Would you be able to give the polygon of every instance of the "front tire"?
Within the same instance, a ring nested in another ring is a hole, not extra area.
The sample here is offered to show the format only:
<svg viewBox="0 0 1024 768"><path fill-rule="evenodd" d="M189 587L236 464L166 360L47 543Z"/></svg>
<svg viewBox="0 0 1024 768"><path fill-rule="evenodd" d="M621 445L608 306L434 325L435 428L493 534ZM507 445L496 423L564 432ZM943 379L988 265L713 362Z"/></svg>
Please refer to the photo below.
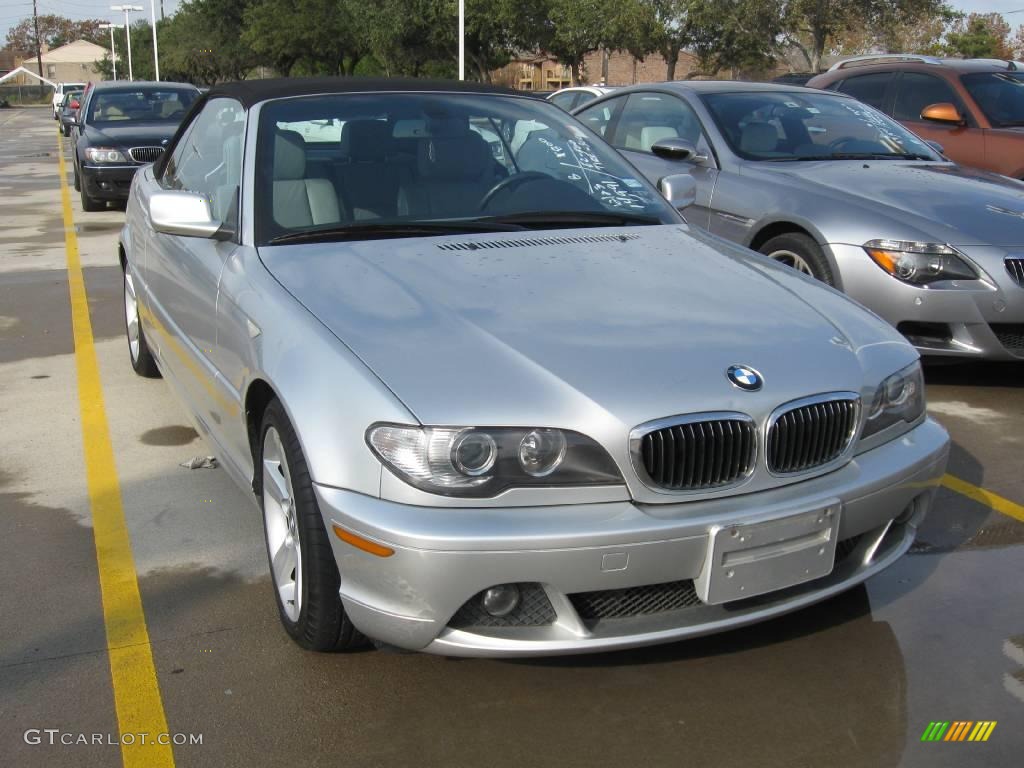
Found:
<svg viewBox="0 0 1024 768"><path fill-rule="evenodd" d="M279 400L273 399L263 414L257 463L258 491L264 518L265 539L273 586L281 622L289 636L303 648L319 652L342 651L363 644L364 638L347 618L339 594L340 577L325 527L317 503L307 465L297 437Z"/></svg>
<svg viewBox="0 0 1024 768"><path fill-rule="evenodd" d="M86 212L97 212L106 209L105 202L95 199L88 195L84 181L80 179L79 186L82 210Z"/></svg>
<svg viewBox="0 0 1024 768"><path fill-rule="evenodd" d="M124 291L125 325L131 365L136 374L145 378L159 378L161 375L154 358L148 347L139 317L138 302L133 279L126 265L124 275Z"/></svg>
<svg viewBox="0 0 1024 768"><path fill-rule="evenodd" d="M803 233L791 232L771 238L760 247L759 252L802 273L810 276L830 286L834 286L836 281L830 265L820 247L811 237Z"/></svg>

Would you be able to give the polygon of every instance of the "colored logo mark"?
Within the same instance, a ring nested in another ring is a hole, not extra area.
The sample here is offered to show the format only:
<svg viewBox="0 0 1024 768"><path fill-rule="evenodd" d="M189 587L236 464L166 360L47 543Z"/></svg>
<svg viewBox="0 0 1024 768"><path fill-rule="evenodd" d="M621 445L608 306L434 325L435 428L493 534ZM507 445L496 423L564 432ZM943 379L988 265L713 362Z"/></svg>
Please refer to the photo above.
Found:
<svg viewBox="0 0 1024 768"><path fill-rule="evenodd" d="M934 721L929 723L921 738L921 742L948 741L960 742L965 741L980 742L987 741L995 728L997 721Z"/></svg>

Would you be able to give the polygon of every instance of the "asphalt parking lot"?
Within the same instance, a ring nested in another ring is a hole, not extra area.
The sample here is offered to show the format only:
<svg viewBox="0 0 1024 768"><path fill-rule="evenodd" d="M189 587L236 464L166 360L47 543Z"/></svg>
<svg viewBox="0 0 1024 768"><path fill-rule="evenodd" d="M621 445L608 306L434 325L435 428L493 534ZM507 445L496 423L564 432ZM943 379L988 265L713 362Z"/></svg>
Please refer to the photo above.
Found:
<svg viewBox="0 0 1024 768"><path fill-rule="evenodd" d="M108 635L114 616L103 607L81 423L93 413L79 386L81 354L95 351L116 473L148 635L163 713L170 733L201 735L202 743L175 746L172 763L179 766L376 765L518 766L747 765L772 766L1018 766L1024 740L1024 364L927 367L929 409L955 439L948 478L912 552L866 585L823 604L749 629L657 648L582 657L509 661L463 660L368 650L340 656L304 653L282 632L272 598L258 512L221 470L179 466L209 452L162 381L136 378L128 363L116 246L123 210L84 214L71 190L71 217L88 300L91 340L73 334L59 152L71 152L45 109L0 111L0 560L5 587L0 597L0 766L120 766L119 728L143 694L113 690ZM985 743L921 742L931 721L996 721ZM45 728L65 734L105 734L101 744L49 744ZM43 730L39 744L25 734Z"/></svg>

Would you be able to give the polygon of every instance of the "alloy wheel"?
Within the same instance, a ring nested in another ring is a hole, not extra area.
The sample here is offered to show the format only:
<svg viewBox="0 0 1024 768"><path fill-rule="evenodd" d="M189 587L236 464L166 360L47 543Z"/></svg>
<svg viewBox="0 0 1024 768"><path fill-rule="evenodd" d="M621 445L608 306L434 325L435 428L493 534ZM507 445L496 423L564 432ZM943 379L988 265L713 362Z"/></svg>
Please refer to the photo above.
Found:
<svg viewBox="0 0 1024 768"><path fill-rule="evenodd" d="M268 427L264 437L262 459L262 495L268 551L270 555L272 577L279 595L281 608L290 621L297 622L301 611L302 591L302 554L292 482L284 449L279 433L274 427Z"/></svg>
<svg viewBox="0 0 1024 768"><path fill-rule="evenodd" d="M126 267L124 279L124 298L126 329L132 363L138 363L140 348L140 332L138 306L133 279Z"/></svg>
<svg viewBox="0 0 1024 768"><path fill-rule="evenodd" d="M769 254L769 257L797 271L812 277L816 277L810 265L802 256L790 250L778 250Z"/></svg>

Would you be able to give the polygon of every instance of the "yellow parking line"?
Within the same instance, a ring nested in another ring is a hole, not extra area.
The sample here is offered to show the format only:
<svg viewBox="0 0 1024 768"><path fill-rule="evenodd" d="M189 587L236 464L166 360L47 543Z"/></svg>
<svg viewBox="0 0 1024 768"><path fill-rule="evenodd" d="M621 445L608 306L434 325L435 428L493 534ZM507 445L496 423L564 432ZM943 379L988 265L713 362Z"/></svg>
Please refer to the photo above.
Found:
<svg viewBox="0 0 1024 768"><path fill-rule="evenodd" d="M944 474L941 484L948 488L1003 514L1024 523L1024 506L1016 503L985 489L969 483L950 474Z"/></svg>
<svg viewBox="0 0 1024 768"><path fill-rule="evenodd" d="M124 512L104 402L84 280L75 232L62 143L58 133L58 157L68 273L84 456L115 705L121 737L122 760L125 768L174 768L172 746L157 744L158 735L168 732L149 640ZM149 734L145 744L140 734Z"/></svg>

